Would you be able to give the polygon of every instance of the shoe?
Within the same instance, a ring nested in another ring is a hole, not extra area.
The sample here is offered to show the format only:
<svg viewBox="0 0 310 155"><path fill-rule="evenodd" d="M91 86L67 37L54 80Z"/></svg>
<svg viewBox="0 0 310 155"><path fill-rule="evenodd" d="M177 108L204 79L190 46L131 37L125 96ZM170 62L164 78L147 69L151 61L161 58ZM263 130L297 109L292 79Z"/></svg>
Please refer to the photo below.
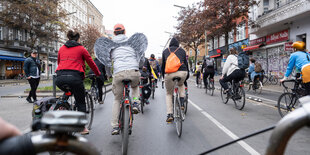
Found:
<svg viewBox="0 0 310 155"><path fill-rule="evenodd" d="M30 99L32 98L26 98L26 101L28 101L28 103L32 103L34 102Z"/></svg>
<svg viewBox="0 0 310 155"><path fill-rule="evenodd" d="M155 87L156 88L158 88L157 84Z"/></svg>
<svg viewBox="0 0 310 155"><path fill-rule="evenodd" d="M36 102L38 100L36 99L32 102Z"/></svg>
<svg viewBox="0 0 310 155"><path fill-rule="evenodd" d="M181 110L185 110L184 101L184 97L180 97L181 109Z"/></svg>
<svg viewBox="0 0 310 155"><path fill-rule="evenodd" d="M150 104L149 100L146 100L145 102L148 106Z"/></svg>
<svg viewBox="0 0 310 155"><path fill-rule="evenodd" d="M120 128L118 127L114 127L112 130L111 134L114 135L118 135L120 131Z"/></svg>
<svg viewBox="0 0 310 155"><path fill-rule="evenodd" d="M132 107L133 113L134 114L138 114L139 112L139 106L137 102L134 102L133 105L133 109Z"/></svg>
<svg viewBox="0 0 310 155"><path fill-rule="evenodd" d="M79 133L82 135L86 135L89 134L89 130L85 127L83 131Z"/></svg>
<svg viewBox="0 0 310 155"><path fill-rule="evenodd" d="M249 85L253 85L253 82L250 82Z"/></svg>
<svg viewBox="0 0 310 155"><path fill-rule="evenodd" d="M238 100L242 98L241 95L237 94L235 96L235 100Z"/></svg>
<svg viewBox="0 0 310 155"><path fill-rule="evenodd" d="M194 84L196 85L197 88L198 86L198 84Z"/></svg>
<svg viewBox="0 0 310 155"><path fill-rule="evenodd" d="M104 104L104 102L103 101L99 101L99 104Z"/></svg>
<svg viewBox="0 0 310 155"><path fill-rule="evenodd" d="M167 121L167 123L171 123L173 120L173 114L168 114L167 117L166 123Z"/></svg>

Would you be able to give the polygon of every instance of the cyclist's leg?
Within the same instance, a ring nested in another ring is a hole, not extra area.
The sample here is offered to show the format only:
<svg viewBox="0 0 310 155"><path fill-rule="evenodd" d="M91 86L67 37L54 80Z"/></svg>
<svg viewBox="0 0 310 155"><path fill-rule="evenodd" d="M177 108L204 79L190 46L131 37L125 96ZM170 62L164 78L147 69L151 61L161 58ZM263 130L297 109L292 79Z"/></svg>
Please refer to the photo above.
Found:
<svg viewBox="0 0 310 155"><path fill-rule="evenodd" d="M184 110L185 107L184 106L185 89L184 82L186 79L187 75L187 71L178 71L176 72L176 76L182 77L181 78L181 79L178 83L180 95L180 101L182 110Z"/></svg>
<svg viewBox="0 0 310 155"><path fill-rule="evenodd" d="M126 72L125 74L123 70L122 72L119 72L114 75L113 76L112 87L112 91L114 95L114 100L112 112L111 126L113 127L112 134L118 134L119 132L119 122L118 124L119 118L120 106L123 94L123 85L122 81L126 76Z"/></svg>
<svg viewBox="0 0 310 155"><path fill-rule="evenodd" d="M166 100L167 114L167 118L166 122L172 122L173 118L173 109L172 98L174 87L173 76L174 78L174 73L169 73L171 74L167 74L165 75L165 79L166 95Z"/></svg>
<svg viewBox="0 0 310 155"><path fill-rule="evenodd" d="M206 89L208 84L208 83L207 79L210 74L206 71L205 71L203 75L203 80L205 87Z"/></svg>
<svg viewBox="0 0 310 155"><path fill-rule="evenodd" d="M187 80L184 81L184 86L187 87L188 87L187 82Z"/></svg>
<svg viewBox="0 0 310 155"><path fill-rule="evenodd" d="M139 79L141 75L139 71L135 70L128 70L130 71L125 71L127 72L127 76L131 81L132 94L133 102L133 111L134 113L138 113L139 111L139 106L138 104L140 103L139 96L139 81L140 83Z"/></svg>
<svg viewBox="0 0 310 155"><path fill-rule="evenodd" d="M102 100L103 93L102 88L104 84L104 82L99 78L96 79L97 83L96 82L98 90L99 97L98 101L101 102Z"/></svg>
<svg viewBox="0 0 310 155"><path fill-rule="evenodd" d="M200 77L200 73L201 72L197 71L196 78L196 85L200 84L198 82L198 81Z"/></svg>
<svg viewBox="0 0 310 155"><path fill-rule="evenodd" d="M86 108L85 95L85 89L84 84L82 79L78 77L73 77L69 79L71 80L66 82L69 84L69 85L74 96L76 103L75 101L75 106L76 106L78 111L86 112Z"/></svg>

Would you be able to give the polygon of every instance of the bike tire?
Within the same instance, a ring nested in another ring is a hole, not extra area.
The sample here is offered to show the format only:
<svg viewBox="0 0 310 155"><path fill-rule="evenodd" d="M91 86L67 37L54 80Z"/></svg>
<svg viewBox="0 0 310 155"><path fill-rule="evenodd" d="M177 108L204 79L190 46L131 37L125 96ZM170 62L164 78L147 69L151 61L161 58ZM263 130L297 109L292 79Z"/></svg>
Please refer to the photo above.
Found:
<svg viewBox="0 0 310 155"><path fill-rule="evenodd" d="M174 105L175 109L174 113L175 111L174 120L176 125L176 129L178 137L181 137L182 133L182 121L183 121L182 119L181 108L179 100L178 95L175 95L174 100Z"/></svg>
<svg viewBox="0 0 310 155"><path fill-rule="evenodd" d="M141 112L143 115L144 111L144 97L141 97L141 101L140 106Z"/></svg>
<svg viewBox="0 0 310 155"><path fill-rule="evenodd" d="M215 87L214 86L214 81L212 81L214 80L210 81L211 90L210 91L212 97L214 94Z"/></svg>
<svg viewBox="0 0 310 155"><path fill-rule="evenodd" d="M264 75L263 80L263 85L266 85L269 79L268 76Z"/></svg>
<svg viewBox="0 0 310 155"><path fill-rule="evenodd" d="M258 93L261 94L262 92L263 85L261 81L260 80L258 84L259 86Z"/></svg>
<svg viewBox="0 0 310 155"><path fill-rule="evenodd" d="M94 107L91 95L87 93L86 93L85 97L86 101L86 111L87 115L88 123L86 126L88 130L89 129L90 131L93 122L94 112Z"/></svg>
<svg viewBox="0 0 310 155"><path fill-rule="evenodd" d="M93 108L96 109L98 102L99 104L98 99L98 95L95 87L91 87L90 91L89 92L91 96L93 101L93 106L94 104Z"/></svg>
<svg viewBox="0 0 310 155"><path fill-rule="evenodd" d="M226 104L227 104L227 103L229 99L227 96L227 94L224 94L224 88L221 87L221 98L223 103Z"/></svg>
<svg viewBox="0 0 310 155"><path fill-rule="evenodd" d="M188 92L187 91L189 90L187 90L185 96L184 104L185 108L184 106L185 110L184 108L184 114L186 115L188 108Z"/></svg>
<svg viewBox="0 0 310 155"><path fill-rule="evenodd" d="M122 153L123 155L127 155L128 146L129 138L129 131L130 127L129 129L130 121L130 111L129 113L130 109L129 106L127 107L123 107L122 124L122 132L121 130L122 138Z"/></svg>
<svg viewBox="0 0 310 155"><path fill-rule="evenodd" d="M237 94L239 94L241 98L239 99L233 99L235 104L235 108L239 110L242 110L244 108L245 104L245 92L243 88L241 87L239 87Z"/></svg>
<svg viewBox="0 0 310 155"><path fill-rule="evenodd" d="M279 98L277 104L278 111L281 117L283 117L292 111L294 111L300 104L299 105L298 97L295 95L291 93L283 93Z"/></svg>
<svg viewBox="0 0 310 155"><path fill-rule="evenodd" d="M270 79L271 84L276 85L277 85L278 81L278 79L274 76L273 75Z"/></svg>

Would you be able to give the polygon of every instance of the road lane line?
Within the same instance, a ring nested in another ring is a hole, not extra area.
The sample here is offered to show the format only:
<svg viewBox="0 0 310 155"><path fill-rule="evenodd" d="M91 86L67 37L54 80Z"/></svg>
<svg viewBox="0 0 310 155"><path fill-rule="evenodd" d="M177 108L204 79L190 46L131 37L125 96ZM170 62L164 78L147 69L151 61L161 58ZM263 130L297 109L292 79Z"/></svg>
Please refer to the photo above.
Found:
<svg viewBox="0 0 310 155"><path fill-rule="evenodd" d="M213 117L190 100L188 100L189 102L190 103L197 109L206 117L210 120L224 132L230 137L234 140L238 139L239 137L237 136L223 125L219 122ZM240 145L247 151L252 155L260 155L260 153L259 153L249 145L242 140L240 141L236 142Z"/></svg>

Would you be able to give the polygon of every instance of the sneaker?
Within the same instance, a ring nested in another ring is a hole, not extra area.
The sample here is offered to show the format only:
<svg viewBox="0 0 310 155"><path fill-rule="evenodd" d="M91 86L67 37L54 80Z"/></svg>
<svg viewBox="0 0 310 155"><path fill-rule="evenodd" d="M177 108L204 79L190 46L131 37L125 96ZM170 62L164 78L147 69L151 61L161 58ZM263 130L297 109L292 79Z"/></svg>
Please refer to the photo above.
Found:
<svg viewBox="0 0 310 155"><path fill-rule="evenodd" d="M167 117L166 123L167 121L167 123L171 123L173 120L173 114L168 114Z"/></svg>
<svg viewBox="0 0 310 155"><path fill-rule="evenodd" d="M104 102L103 101L99 101L99 104L104 104Z"/></svg>
<svg viewBox="0 0 310 155"><path fill-rule="evenodd" d="M32 103L34 102L30 99L32 98L26 98L26 100L28 103Z"/></svg>
<svg viewBox="0 0 310 155"><path fill-rule="evenodd" d="M133 105L133 109L132 107L133 113L134 114L138 114L139 112L139 107L138 103L134 102Z"/></svg>
<svg viewBox="0 0 310 155"><path fill-rule="evenodd" d="M237 94L236 94L234 98L236 99L234 100L238 100L242 98L241 95Z"/></svg>
<svg viewBox="0 0 310 155"><path fill-rule="evenodd" d="M89 134L89 130L85 127L83 131L79 133L82 135L86 135Z"/></svg>
<svg viewBox="0 0 310 155"><path fill-rule="evenodd" d="M114 127L112 130L111 134L114 135L118 135L120 131L120 128L118 127Z"/></svg>
<svg viewBox="0 0 310 155"><path fill-rule="evenodd" d="M253 82L250 82L249 85L253 85Z"/></svg>
<svg viewBox="0 0 310 155"><path fill-rule="evenodd" d="M146 100L145 102L147 105L150 104L149 100Z"/></svg>

